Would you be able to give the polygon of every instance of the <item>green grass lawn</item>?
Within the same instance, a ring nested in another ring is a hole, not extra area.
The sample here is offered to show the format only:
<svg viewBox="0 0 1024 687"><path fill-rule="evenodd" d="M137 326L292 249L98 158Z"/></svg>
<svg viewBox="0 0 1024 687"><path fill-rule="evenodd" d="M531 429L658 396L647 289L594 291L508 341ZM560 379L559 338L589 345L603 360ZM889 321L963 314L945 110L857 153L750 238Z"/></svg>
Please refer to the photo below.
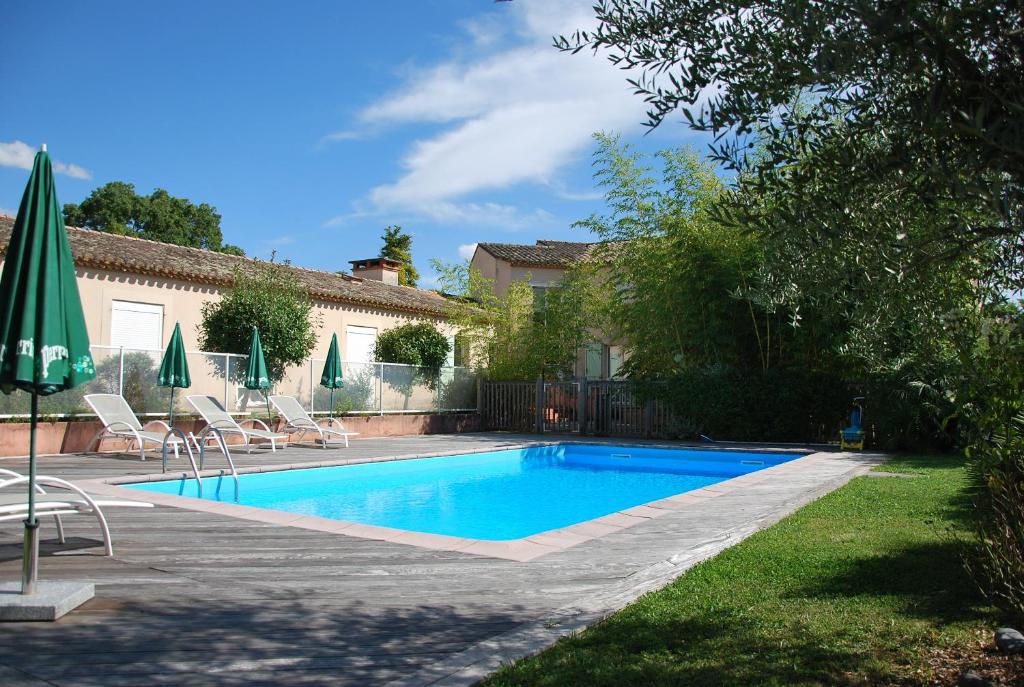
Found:
<svg viewBox="0 0 1024 687"><path fill-rule="evenodd" d="M650 594L586 632L565 639L546 652L506 668L484 683L489 687L512 685L701 685L814 685L929 684L928 658L935 649L977 645L980 630L989 632L998 619L962 568L953 533L964 534L970 501L965 494L967 480L961 459L944 456L899 459L879 469L920 475L914 478L862 477L709 561L695 567L666 588Z"/></svg>

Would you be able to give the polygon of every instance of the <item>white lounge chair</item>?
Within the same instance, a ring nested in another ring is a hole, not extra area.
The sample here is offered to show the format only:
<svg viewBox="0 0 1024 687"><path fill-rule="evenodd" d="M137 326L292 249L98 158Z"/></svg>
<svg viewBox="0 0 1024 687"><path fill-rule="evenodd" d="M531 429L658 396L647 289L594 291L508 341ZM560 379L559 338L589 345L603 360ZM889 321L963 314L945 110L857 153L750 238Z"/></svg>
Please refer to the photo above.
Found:
<svg viewBox="0 0 1024 687"><path fill-rule="evenodd" d="M168 424L160 420L149 421L145 426L141 424L125 399L120 394L93 394L83 397L104 425L104 428L94 436L86 449L98 448L100 441L107 435L126 439L137 444L141 459L145 461L145 443L155 444L162 447L167 433L171 430ZM180 438L173 436L168 439L177 459L179 448L184 443ZM144 428L156 425L163 428L163 432L149 431Z"/></svg>
<svg viewBox="0 0 1024 687"><path fill-rule="evenodd" d="M243 420L243 422L249 422L259 425L264 429L257 429L245 428L227 413L217 400L210 396L195 395L186 397L188 401L209 425L226 434L232 433L242 435L247 452L251 453L250 443L251 439L264 439L270 442L272 451L276 451L278 441L288 441L288 435L274 432L261 420L254 418Z"/></svg>
<svg viewBox="0 0 1024 687"><path fill-rule="evenodd" d="M357 436L357 432L348 431L340 421L335 418L329 418L327 427L320 425L312 419L306 411L294 397L283 395L269 396L270 401L286 420L286 424L281 430L290 434L302 434L310 432L318 433L319 441L326 449L328 435L344 438L345 446L349 446L349 436Z"/></svg>
<svg viewBox="0 0 1024 687"><path fill-rule="evenodd" d="M35 499L35 513L39 516L53 516L56 521L59 543L66 543L60 515L91 515L97 518L103 536L105 555L113 556L112 542L106 518L101 509L109 507L129 507L152 508L153 504L141 502L92 496L73 484L57 477L37 475L35 480L37 495ZM28 505L27 494L7 492L0 494L0 521L23 520L28 517ZM0 469L0 490L11 487L25 485L29 481L28 477L6 469ZM72 492L56 494L44 491L42 485L53 487Z"/></svg>

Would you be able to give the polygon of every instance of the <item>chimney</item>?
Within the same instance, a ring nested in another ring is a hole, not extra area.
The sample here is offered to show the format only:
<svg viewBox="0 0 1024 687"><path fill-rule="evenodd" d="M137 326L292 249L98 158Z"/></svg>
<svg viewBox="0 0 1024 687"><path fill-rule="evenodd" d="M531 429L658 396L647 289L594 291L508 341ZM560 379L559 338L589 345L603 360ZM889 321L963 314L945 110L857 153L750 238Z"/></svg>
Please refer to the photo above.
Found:
<svg viewBox="0 0 1024 687"><path fill-rule="evenodd" d="M399 274L400 262L388 258L378 257L367 259L350 261L353 276L365 279L380 281L387 284L399 285Z"/></svg>

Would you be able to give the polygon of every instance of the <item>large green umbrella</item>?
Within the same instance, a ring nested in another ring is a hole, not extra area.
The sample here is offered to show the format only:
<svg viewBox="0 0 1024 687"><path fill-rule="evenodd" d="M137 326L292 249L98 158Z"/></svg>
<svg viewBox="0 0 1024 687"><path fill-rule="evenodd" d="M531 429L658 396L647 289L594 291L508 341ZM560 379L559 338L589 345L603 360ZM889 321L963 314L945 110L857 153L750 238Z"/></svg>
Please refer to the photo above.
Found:
<svg viewBox="0 0 1024 687"><path fill-rule="evenodd" d="M327 358L323 370L320 385L331 390L329 415L333 418L334 402L334 390L344 386L342 371L342 365L337 340L336 333L333 334Z"/></svg>
<svg viewBox="0 0 1024 687"><path fill-rule="evenodd" d="M258 329L254 326L252 332L250 348L244 384L245 388L252 390L264 390L267 405L268 421L271 417L269 397L267 390L271 387L269 375L260 340Z"/></svg>
<svg viewBox="0 0 1024 687"><path fill-rule="evenodd" d="M51 163L44 146L37 154L12 232L0 281L0 390L7 394L18 388L31 394L31 424L29 458L28 515L25 524L22 583L22 594L34 594L38 576L38 520L35 513L36 435L39 397L73 388L94 378L95 370L76 281L73 259L67 240L61 208L56 194Z"/></svg>
<svg viewBox="0 0 1024 687"><path fill-rule="evenodd" d="M173 425L174 388L187 388L191 386L191 382L186 355L180 328L180 324L176 322L174 330L162 360L158 375L158 386L171 388L171 395L169 411L169 425Z"/></svg>

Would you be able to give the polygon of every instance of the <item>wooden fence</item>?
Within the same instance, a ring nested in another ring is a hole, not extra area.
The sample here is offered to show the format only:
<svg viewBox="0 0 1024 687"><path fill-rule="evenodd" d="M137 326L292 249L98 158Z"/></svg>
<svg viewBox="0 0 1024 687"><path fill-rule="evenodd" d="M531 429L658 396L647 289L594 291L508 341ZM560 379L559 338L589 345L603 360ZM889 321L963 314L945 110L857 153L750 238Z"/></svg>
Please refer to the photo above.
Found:
<svg viewBox="0 0 1024 687"><path fill-rule="evenodd" d="M483 428L489 430L500 430L526 432L537 431L537 413L536 409L537 385L532 382L483 382L478 393L478 406L480 410Z"/></svg>
<svg viewBox="0 0 1024 687"><path fill-rule="evenodd" d="M536 381L482 382L478 397L483 429L541 433L547 432L636 437L660 437L666 435L669 415L660 402L638 398L629 382L618 380L551 382Z"/></svg>

